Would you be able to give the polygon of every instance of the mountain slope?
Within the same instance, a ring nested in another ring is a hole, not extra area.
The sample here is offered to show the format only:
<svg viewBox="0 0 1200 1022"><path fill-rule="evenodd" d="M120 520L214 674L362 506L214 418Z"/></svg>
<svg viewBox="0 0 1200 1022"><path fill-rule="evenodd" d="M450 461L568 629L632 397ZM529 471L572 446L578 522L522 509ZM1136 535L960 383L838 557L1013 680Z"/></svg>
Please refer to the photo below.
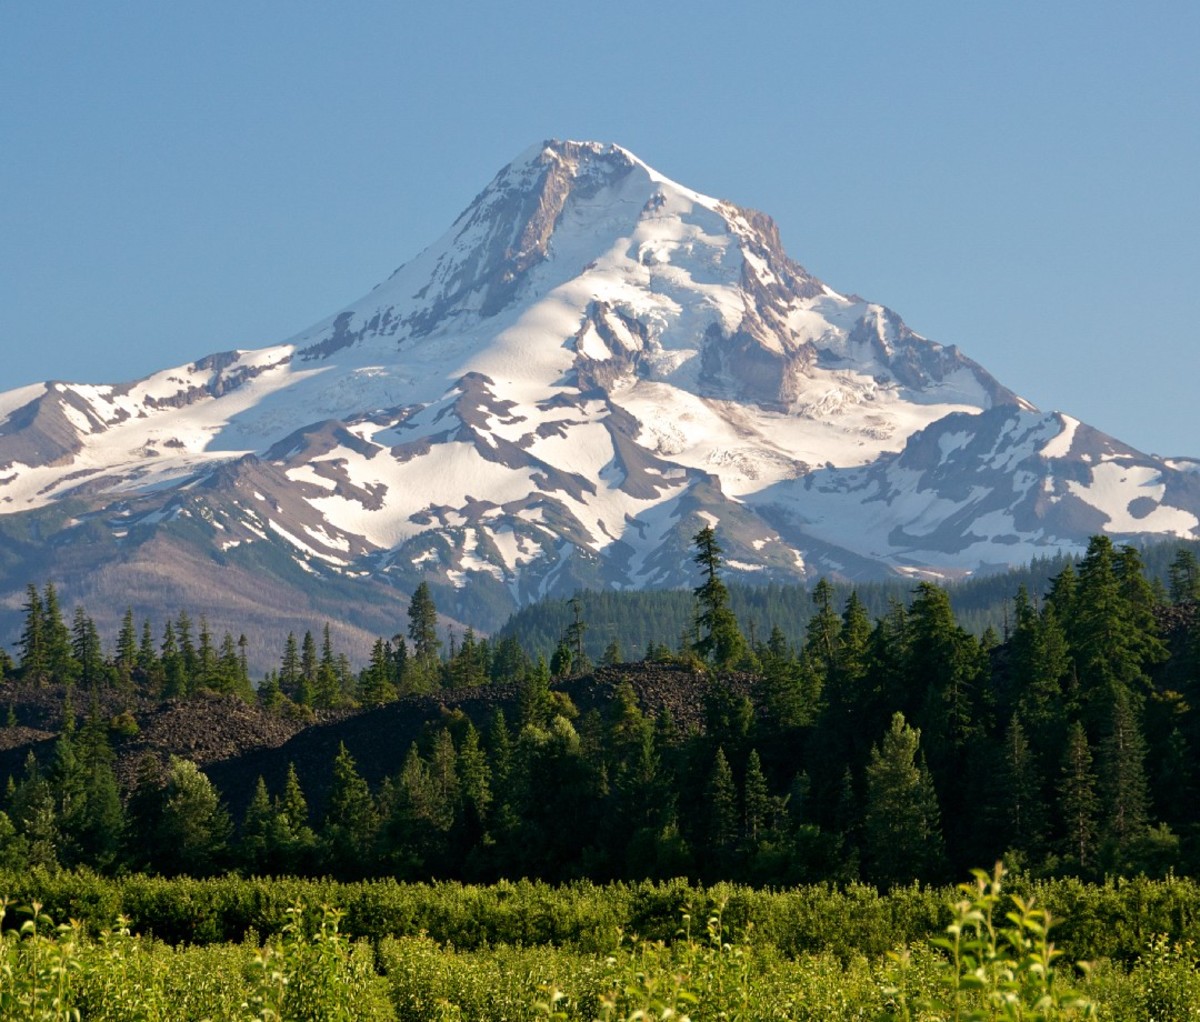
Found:
<svg viewBox="0 0 1200 1022"><path fill-rule="evenodd" d="M763 581L829 571L860 578L900 571L959 574L1081 544L1101 528L1120 536L1200 535L1200 475L1195 462L1167 462L1140 454L1057 413L1042 415L956 349L920 338L890 309L830 289L786 256L770 218L700 194L667 179L618 146L551 141L526 152L496 176L441 239L361 299L282 345L220 354L119 387L50 383L0 395L0 555L9 607L31 572L58 577L84 595L97 571L129 582L130 602L143 590L130 565L152 561L185 604L193 587L217 591L232 568L267 576L284 601L303 606L330 580L353 593L351 619L375 629L361 602L394 617L416 580L429 579L443 608L487 628L520 602L583 585L633 587L689 584L689 538L704 523L718 520L732 571Z"/></svg>

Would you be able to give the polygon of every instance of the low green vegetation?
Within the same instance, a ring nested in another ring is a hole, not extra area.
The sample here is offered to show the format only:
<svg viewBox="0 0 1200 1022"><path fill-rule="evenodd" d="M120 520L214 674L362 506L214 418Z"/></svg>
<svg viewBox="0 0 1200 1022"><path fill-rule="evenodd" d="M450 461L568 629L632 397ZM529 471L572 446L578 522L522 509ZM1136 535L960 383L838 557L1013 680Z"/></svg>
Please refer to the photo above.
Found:
<svg viewBox="0 0 1200 1022"><path fill-rule="evenodd" d="M422 1020L621 1020L650 1019L956 1020L1187 1019L1200 1012L1200 960L1190 936L1124 931L1119 947L1101 920L1074 920L1076 949L1086 946L1085 930L1118 957L1093 954L1087 964L1054 946L1058 914L1041 899L1065 895L1053 886L1020 884L1010 894L998 869L952 891L900 889L884 895L863 890L766 892L724 887L554 888L531 884L478 888L253 881L160 881L159 911L172 904L177 920L215 894L257 908L266 931L249 927L235 940L197 924L193 939L170 939L123 916L108 926L77 919L56 926L46 904L35 901L16 912L6 904L0 936L0 1018L106 1020ZM1191 901L1162 895L1177 882L1141 882L1102 889L1077 884L1076 903L1092 912L1116 898L1133 928L1150 927L1166 918L1145 905L1172 901L1171 922L1196 928L1200 904L1194 885L1184 884ZM41 877L32 879L60 898L73 886L75 904L93 913L144 896L148 878ZM808 939L799 938L796 909L821 917L830 937L824 947L814 918ZM334 896L350 909L301 900L279 910L284 896ZM667 936L650 937L627 925L639 911L650 929L668 929ZM388 914L388 901L400 898L411 910L401 919ZM422 923L442 920L441 937L425 932ZM685 905L668 924L667 911L683 897Z"/></svg>

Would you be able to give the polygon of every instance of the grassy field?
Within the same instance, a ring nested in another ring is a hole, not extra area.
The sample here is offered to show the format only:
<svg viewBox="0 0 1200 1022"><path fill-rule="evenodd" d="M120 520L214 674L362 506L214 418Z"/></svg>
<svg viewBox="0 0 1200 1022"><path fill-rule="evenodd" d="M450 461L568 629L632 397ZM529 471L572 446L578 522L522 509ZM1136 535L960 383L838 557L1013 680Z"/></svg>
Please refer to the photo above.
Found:
<svg viewBox="0 0 1200 1022"><path fill-rule="evenodd" d="M669 884L550 887L529 882L479 887L452 885L340 884L281 880L105 880L86 874L0 876L18 902L6 906L0 957L0 1019L203 1020L484 1020L809 1019L830 1022L853 1019L1186 1019L1200 1016L1200 959L1194 949L1200 894L1191 880L1125 881L1105 885L1004 883L982 873L955 891L809 888L775 892ZM1057 931L1067 936L1067 954L1052 947Z"/></svg>

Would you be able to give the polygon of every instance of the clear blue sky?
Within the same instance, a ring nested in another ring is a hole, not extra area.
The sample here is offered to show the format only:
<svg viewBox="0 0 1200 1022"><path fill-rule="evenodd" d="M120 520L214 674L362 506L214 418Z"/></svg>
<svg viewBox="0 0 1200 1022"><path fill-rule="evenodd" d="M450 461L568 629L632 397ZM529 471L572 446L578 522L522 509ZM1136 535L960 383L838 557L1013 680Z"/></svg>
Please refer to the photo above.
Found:
<svg viewBox="0 0 1200 1022"><path fill-rule="evenodd" d="M961 348L1038 406L1065 410L1147 451L1200 456L1196 283L1200 276L1200 6L1195 0L1123 2L748 2L462 3L30 2L7 0L0 16L0 390L49 377L114 383L223 349L273 344L356 298L437 237L503 163L546 136L615 140L681 183L773 214L790 254L834 287L891 305L919 333Z"/></svg>

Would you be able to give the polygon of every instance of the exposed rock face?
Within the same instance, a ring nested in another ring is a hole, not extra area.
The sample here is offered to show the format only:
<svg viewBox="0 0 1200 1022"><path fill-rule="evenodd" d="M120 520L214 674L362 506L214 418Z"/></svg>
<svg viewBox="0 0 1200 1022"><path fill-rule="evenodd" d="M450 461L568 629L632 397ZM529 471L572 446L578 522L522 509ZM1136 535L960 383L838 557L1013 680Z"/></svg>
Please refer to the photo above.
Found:
<svg viewBox="0 0 1200 1022"><path fill-rule="evenodd" d="M787 256L771 218L677 185L615 145L553 141L534 147L502 170L440 239L360 300L284 344L257 351L225 352L118 387L53 384L0 395L0 598L12 622L26 581L54 577L70 600L161 615L163 605L208 610L217 629L312 627L314 614L348 620L356 635L395 633L410 589L426 579L443 610L486 629L523 601L580 587L691 585L690 539L704 524L719 520L730 572L764 582L833 572L857 578L889 573L958 574L1082 545L1095 530L1130 537L1200 536L1200 472L1195 461L1152 459L1059 413L1040 414L957 349L916 335L892 310L830 289ZM219 598L233 584L258 595L232 613Z"/></svg>

